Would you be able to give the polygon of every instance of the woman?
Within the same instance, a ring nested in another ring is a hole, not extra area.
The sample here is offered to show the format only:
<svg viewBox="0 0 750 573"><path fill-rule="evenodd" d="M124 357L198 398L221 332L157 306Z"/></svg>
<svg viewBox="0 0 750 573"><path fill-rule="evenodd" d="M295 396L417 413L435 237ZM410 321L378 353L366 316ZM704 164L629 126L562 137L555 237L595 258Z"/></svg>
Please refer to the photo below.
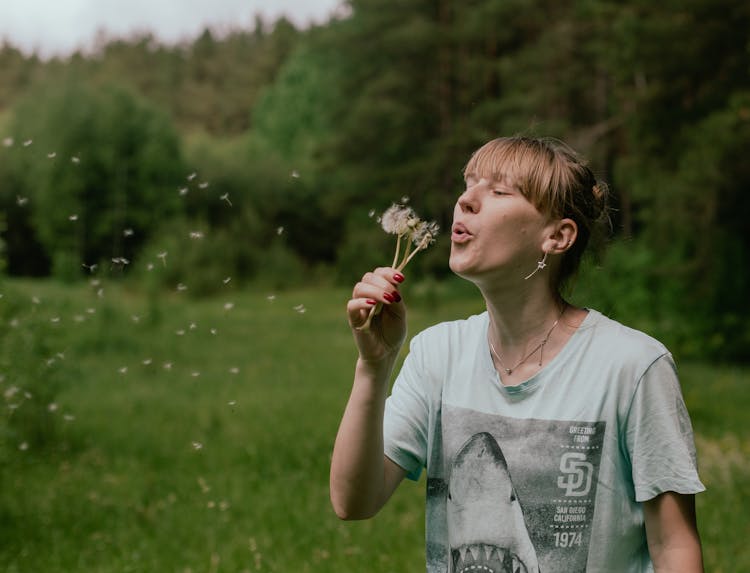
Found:
<svg viewBox="0 0 750 573"><path fill-rule="evenodd" d="M694 494L703 490L696 469L692 431L670 353L657 341L593 311L570 305L561 294L562 285L576 270L596 222L605 215L605 192L579 157L562 143L548 140L518 137L493 140L476 151L465 168L466 187L455 205L449 268L478 287L486 303L486 312L463 320L439 324L415 336L391 395L386 400L389 378L406 335L405 307L398 289L406 277L392 268L377 268L356 284L346 310L359 352L352 391L336 438L331 467L331 502L342 519L366 519L379 511L405 476L415 480L427 468L427 572L575 572L702 571L701 549L695 519ZM385 305L369 329L362 329L372 305Z"/></svg>

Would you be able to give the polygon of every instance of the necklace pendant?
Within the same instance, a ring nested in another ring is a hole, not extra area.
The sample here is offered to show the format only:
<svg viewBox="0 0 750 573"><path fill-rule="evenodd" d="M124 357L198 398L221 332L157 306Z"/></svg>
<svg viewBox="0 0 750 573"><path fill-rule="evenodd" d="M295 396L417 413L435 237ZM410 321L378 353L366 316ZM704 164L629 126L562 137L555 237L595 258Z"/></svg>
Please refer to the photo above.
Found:
<svg viewBox="0 0 750 573"><path fill-rule="evenodd" d="M508 375L511 375L513 371L514 370L510 369L504 368L504 369Z"/></svg>

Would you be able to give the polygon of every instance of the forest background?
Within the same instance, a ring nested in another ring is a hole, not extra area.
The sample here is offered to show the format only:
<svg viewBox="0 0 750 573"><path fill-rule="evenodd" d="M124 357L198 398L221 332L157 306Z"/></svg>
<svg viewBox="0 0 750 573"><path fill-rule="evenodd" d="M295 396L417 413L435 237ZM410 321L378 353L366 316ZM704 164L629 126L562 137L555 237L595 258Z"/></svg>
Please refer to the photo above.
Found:
<svg viewBox="0 0 750 573"><path fill-rule="evenodd" d="M750 146L750 6L733 0L629 1L352 0L347 14L310 29L298 29L284 19L217 35L208 30L189 44L161 45L150 35L100 42L94 52L43 61L5 44L0 51L0 205L3 218L3 261L7 274L85 279L87 265L112 266L111 260L127 262L123 275L133 275L158 253L172 252L172 264L160 279L167 287L192 274L191 294L208 294L226 273L241 282L269 276L281 286L319 280L347 283L381 260L389 245L371 216L405 195L423 216L449 227L453 203L462 186L461 169L472 149L492 137L517 133L560 137L589 158L596 174L610 185L615 207L607 257L591 264L579 284L590 301L615 317L626 317L667 342L681 356L745 361L750 337L748 317L750 165L743 155ZM419 276L446 278L447 240L419 260ZM179 257L176 237L200 237Z"/></svg>

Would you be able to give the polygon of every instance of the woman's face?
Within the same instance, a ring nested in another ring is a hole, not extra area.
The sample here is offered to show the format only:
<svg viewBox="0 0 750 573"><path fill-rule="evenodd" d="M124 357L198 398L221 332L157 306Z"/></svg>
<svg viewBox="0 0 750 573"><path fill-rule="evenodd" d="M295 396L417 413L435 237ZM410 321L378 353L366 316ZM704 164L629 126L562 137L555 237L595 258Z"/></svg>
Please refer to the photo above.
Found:
<svg viewBox="0 0 750 573"><path fill-rule="evenodd" d="M542 250L545 233L550 223L549 219L538 211L509 180L501 182L469 175L466 179L466 188L455 204L451 239L450 268L458 275L477 283L523 279L534 267L543 254Z"/></svg>

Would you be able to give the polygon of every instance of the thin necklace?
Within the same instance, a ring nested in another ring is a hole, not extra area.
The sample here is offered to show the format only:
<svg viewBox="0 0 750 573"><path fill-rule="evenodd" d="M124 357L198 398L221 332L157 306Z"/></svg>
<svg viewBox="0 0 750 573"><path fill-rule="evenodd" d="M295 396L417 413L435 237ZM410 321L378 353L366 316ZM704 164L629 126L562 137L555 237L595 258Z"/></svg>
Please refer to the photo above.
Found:
<svg viewBox="0 0 750 573"><path fill-rule="evenodd" d="M513 367L509 368L505 367L501 357L492 344L491 338L488 332L488 341L491 351L497 359L499 364L503 371L510 375L522 364L538 351L540 351L539 363L538 364L541 368L543 361L543 354L544 348L548 341L553 331L559 322L568 306L564 305L563 309L547 333L544 339L517 363Z"/></svg>

